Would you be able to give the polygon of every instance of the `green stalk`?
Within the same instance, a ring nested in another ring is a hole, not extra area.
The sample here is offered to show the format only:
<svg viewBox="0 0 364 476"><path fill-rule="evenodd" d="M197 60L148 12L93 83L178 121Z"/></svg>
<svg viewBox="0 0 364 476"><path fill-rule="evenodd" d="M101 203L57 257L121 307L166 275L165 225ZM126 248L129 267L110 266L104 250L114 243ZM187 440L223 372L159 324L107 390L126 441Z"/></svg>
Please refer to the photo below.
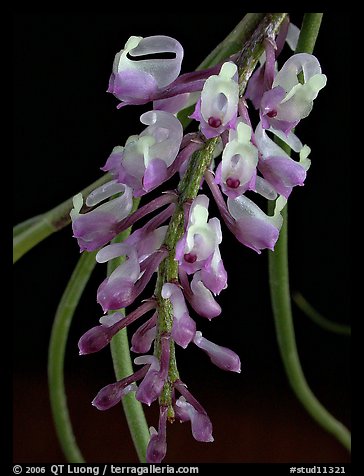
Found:
<svg viewBox="0 0 364 476"><path fill-rule="evenodd" d="M123 409L125 414L132 439L140 462L144 464L145 460L146 450L150 437L148 427L143 408L140 402L136 400L134 391L125 396L122 400ZM133 370L130 352L130 346L126 328L118 332L113 338L110 345L115 375L118 381L132 374ZM107 269L108 276L126 259L123 257L109 261ZM130 235L131 227L120 234L113 242L122 242ZM140 199L134 200L134 211L138 206ZM119 312L125 313L125 309L120 309Z"/></svg>
<svg viewBox="0 0 364 476"><path fill-rule="evenodd" d="M96 252L82 254L66 288L57 309L51 333L48 357L48 380L51 408L58 438L68 462L73 463L85 463L84 459L77 445L72 426L67 405L67 400L64 381L64 360L67 341L69 330L74 313L82 294L96 263L95 258Z"/></svg>
<svg viewBox="0 0 364 476"><path fill-rule="evenodd" d="M292 316L289 281L288 256L287 211L287 205L282 212L283 220L283 225L280 233L280 237L276 244L274 252L269 252L269 279L272 305L279 348L281 356L289 382L295 394L306 410L319 425L334 436L346 449L350 450L351 442L350 433L347 428L328 412L324 406L320 403L312 392L305 378L298 355ZM312 53L319 30L322 17L322 13L311 13L305 15L296 52L303 52ZM273 214L274 203L269 202L270 214Z"/></svg>
<svg viewBox="0 0 364 476"><path fill-rule="evenodd" d="M13 238L14 238L23 233L32 226L34 225L41 220L42 216L43 215L38 215L30 218L18 224L13 227Z"/></svg>
<svg viewBox="0 0 364 476"><path fill-rule="evenodd" d="M292 298L295 303L306 316L313 322L323 329L333 333L341 335L350 336L351 334L351 330L350 326L345 325L333 322L320 314L304 297L300 292L296 292L292 294Z"/></svg>
<svg viewBox="0 0 364 476"><path fill-rule="evenodd" d="M35 246L52 234L60 230L66 226L71 222L70 216L70 212L73 207L73 197L71 197L54 208L43 214L29 219L19 224L14 228L13 249L13 263L17 262L19 259ZM103 176L81 191L84 198L92 191L112 178L109 174L104 174ZM33 225L31 222L34 220Z"/></svg>

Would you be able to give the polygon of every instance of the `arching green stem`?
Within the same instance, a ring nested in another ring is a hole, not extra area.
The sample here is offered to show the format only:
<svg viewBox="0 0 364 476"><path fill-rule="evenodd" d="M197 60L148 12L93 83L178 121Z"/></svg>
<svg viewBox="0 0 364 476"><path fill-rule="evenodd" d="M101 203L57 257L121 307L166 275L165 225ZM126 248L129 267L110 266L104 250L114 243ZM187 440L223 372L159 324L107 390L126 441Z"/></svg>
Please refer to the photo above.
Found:
<svg viewBox="0 0 364 476"><path fill-rule="evenodd" d="M292 315L289 281L288 256L287 213L287 205L282 213L283 219L283 225L274 252L269 252L269 277L271 297L278 343L281 356L289 382L294 392L306 410L319 425L334 436L344 447L350 450L351 442L350 433L347 428L328 412L324 406L320 403L312 392L307 382L302 369L297 350ZM322 17L322 13L310 13L305 15L296 52L303 52L312 53L319 29ZM274 204L270 202L270 213L273 213Z"/></svg>
<svg viewBox="0 0 364 476"><path fill-rule="evenodd" d="M82 294L96 263L95 258L95 252L82 254L64 292L56 312L55 320L52 327L48 357L48 380L51 408L58 438L64 453L69 463L81 463L85 462L83 457L77 445L72 426L67 405L67 400L64 381L64 359L69 330L74 313Z"/></svg>

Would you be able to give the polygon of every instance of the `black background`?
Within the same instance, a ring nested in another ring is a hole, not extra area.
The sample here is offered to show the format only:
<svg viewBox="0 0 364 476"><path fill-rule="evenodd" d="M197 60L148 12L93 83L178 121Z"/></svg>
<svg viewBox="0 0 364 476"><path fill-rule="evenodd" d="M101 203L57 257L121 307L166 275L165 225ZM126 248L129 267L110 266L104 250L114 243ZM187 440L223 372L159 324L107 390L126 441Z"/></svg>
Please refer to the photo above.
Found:
<svg viewBox="0 0 364 476"><path fill-rule="evenodd" d="M201 7L199 13L141 15L117 13L105 15L90 14L16 15L14 23L14 224L51 208L100 177L100 168L115 145L123 145L128 136L142 131L138 118L150 105L115 109L118 101L106 91L114 55L122 48L129 36L169 35L178 39L186 50L181 72L193 70L211 50L232 30L244 13L207 14ZM279 357L269 299L266 251L259 255L241 245L225 230L221 251L229 277L229 287L218 297L224 313L210 323L197 321L205 336L238 352L242 362L242 374L228 375L211 365L206 356L191 346L177 353L181 377L207 410L214 424L215 443L211 445L194 442L188 424L169 426L169 452L164 462L346 462L349 457L336 441L312 422L291 392ZM289 235L291 284L293 290L300 290L318 310L335 322L349 323L351 282L349 274L351 154L349 141L350 115L350 59L349 16L326 13L315 52L328 79L327 87L321 92L310 116L295 129L301 140L312 148L312 164L305 187L296 188L289 200ZM77 244L68 227L40 244L16 264L14 275L14 405L13 462L63 462L64 458L58 446L50 415L46 375L48 341L55 309L79 256ZM84 331L96 324L101 312L95 301L97 286L104 276L104 266L98 265L76 312L67 350L66 380L70 409L80 446L89 462L134 462L136 458L121 411L118 407L101 414L89 403L100 388L114 380L108 349L88 357L78 357L77 340ZM331 334L317 327L294 306L295 325L299 352L308 381L318 398L344 423L349 424L350 383L348 338ZM146 411L150 424L157 424L157 409L155 404ZM303 14L292 13L292 21L300 26Z"/></svg>

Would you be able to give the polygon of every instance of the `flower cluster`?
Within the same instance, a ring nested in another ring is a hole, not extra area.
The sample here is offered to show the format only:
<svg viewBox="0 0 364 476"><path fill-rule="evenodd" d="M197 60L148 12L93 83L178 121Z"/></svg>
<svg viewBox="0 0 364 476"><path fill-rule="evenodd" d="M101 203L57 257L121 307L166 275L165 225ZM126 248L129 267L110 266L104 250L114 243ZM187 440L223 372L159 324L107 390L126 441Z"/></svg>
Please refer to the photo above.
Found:
<svg viewBox="0 0 364 476"><path fill-rule="evenodd" d="M161 462L166 454L166 420L190 421L193 437L200 442L213 442L211 422L205 410L171 367L173 344L186 349L191 343L203 350L217 367L227 371L240 372L240 359L236 353L203 337L191 315L193 311L203 318L211 320L222 313L216 298L227 286L227 275L219 249L222 239L220 219L209 217L209 197L203 193L181 201L181 190L166 192L132 212L134 198L146 195L177 173L184 177L193 154L202 153L209 140L216 140L215 151L203 176L197 177L202 188L204 179L210 190L226 225L241 243L259 253L265 249L274 249L282 223L281 211L294 187L303 185L310 165L309 150L292 131L300 120L309 114L314 100L326 81L316 57L306 54L292 55L278 72L276 60L287 32L287 23L275 43L274 38L267 38L260 66L251 77L244 97L239 92L239 77L237 55L207 70L179 75L184 50L178 41L167 36L131 37L115 58L108 90L121 101L119 106L153 103L153 109L141 115L140 122L146 126L140 134L129 137L124 146L115 147L102 169L110 173L112 180L93 191L86 199L85 206L81 194L74 197L74 207L71 213L73 230L81 251L98 250L96 259L100 264L121 256L121 264L99 285L96 298L104 313L98 325L87 331L79 341L80 355L96 352L108 345L117 332L146 315L150 314L133 334L131 351L140 355L133 361L140 368L131 375L101 389L93 401L95 408L105 410L115 405L129 392L135 392L136 399L148 405L159 399L160 413L158 428L151 427L146 457L148 462ZM175 262L177 271L173 279L157 283L156 292L126 315L119 310L132 305L167 258ZM176 113L191 103L196 105L191 118L199 123L199 132L185 134ZM118 234L152 213L151 218L121 243L108 243ZM253 201L254 193L276 202L274 215L269 216ZM171 237L167 222L173 223L183 211L182 232ZM274 141L274 137L281 139L299 156L295 161ZM248 108L248 99L258 111L259 123L253 128ZM296 28L290 25L287 38L290 44L294 43ZM163 392L166 387L170 390L168 399ZM169 320L165 317L167 302Z"/></svg>

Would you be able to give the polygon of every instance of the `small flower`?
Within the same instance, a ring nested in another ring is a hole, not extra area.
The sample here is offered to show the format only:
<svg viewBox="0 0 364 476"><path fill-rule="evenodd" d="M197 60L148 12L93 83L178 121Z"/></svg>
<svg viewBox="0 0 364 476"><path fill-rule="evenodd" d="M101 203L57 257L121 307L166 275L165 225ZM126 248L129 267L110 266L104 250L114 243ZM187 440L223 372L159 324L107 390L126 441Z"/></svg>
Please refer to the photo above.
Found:
<svg viewBox="0 0 364 476"><path fill-rule="evenodd" d="M185 216L186 230L184 235L177 244L176 249L176 259L182 267L189 275L202 268L206 261L214 252L216 245L216 240L215 231L211 226L211 220L208 222L208 210L209 200L206 195L198 195L193 201L188 212L185 209Z"/></svg>
<svg viewBox="0 0 364 476"><path fill-rule="evenodd" d="M140 196L150 191L158 186L170 177L170 170L179 151L183 136L183 129L181 123L173 114L163 111L148 111L140 117L141 122L149 126L138 136L131 136L127 141L125 147L120 154L118 167L115 167L118 161L109 159L105 165L104 170L118 171L118 181L132 187L134 196Z"/></svg>
<svg viewBox="0 0 364 476"><path fill-rule="evenodd" d="M190 117L200 122L201 132L208 138L216 137L229 128L233 127L236 121L239 96L239 89L237 79L237 66L231 62L225 62L222 66L219 74L210 76L205 83L201 93L201 99L197 103L194 113Z"/></svg>
<svg viewBox="0 0 364 476"><path fill-rule="evenodd" d="M222 235L220 221L216 218L209 219L209 224L214 233L216 242L213 254L206 260L201 270L201 278L204 285L216 295L220 294L222 290L227 288L227 274L220 254L219 245L222 241Z"/></svg>
<svg viewBox="0 0 364 476"><path fill-rule="evenodd" d="M206 171L205 178L213 195L222 217L225 223L230 230L241 243L260 254L262 249L273 249L278 238L283 219L280 212L284 207L287 201L282 195L277 198L274 216L267 216L253 201L242 195L234 199L227 198L227 206L220 190L214 179L211 171Z"/></svg>
<svg viewBox="0 0 364 476"><path fill-rule="evenodd" d="M294 160L280 147L272 140L270 139L260 123L259 123L256 130L255 137L258 146L261 153L261 157L258 167L264 177L273 187L276 191L287 199L292 191L294 186L303 186L306 177L306 173L310 165L310 160L307 158L310 152L309 147L303 146L297 137L291 132L284 138L285 142L289 144L292 150L299 153L300 161L298 162ZM270 130L277 135L280 136L280 131Z"/></svg>
<svg viewBox="0 0 364 476"><path fill-rule="evenodd" d="M174 317L172 331L172 337L175 342L182 347L186 348L193 338L196 330L196 325L193 319L189 315L182 291L176 284L168 283L164 283L161 294L163 299L170 299L173 309L173 315Z"/></svg>
<svg viewBox="0 0 364 476"><path fill-rule="evenodd" d="M99 410L103 411L109 409L119 403L122 397L123 397L132 391L136 391L136 386L135 382L143 378L147 372L149 365L145 365L144 367L133 374L125 378L114 383L108 385L102 388L98 393L92 402L92 404Z"/></svg>
<svg viewBox="0 0 364 476"><path fill-rule="evenodd" d="M215 317L221 314L221 308L214 298L211 292L203 283L201 277L201 270L194 273L191 283L189 284L187 274L181 268L179 274L180 275L181 283L183 287L184 295L194 310L201 316L210 320Z"/></svg>
<svg viewBox="0 0 364 476"><path fill-rule="evenodd" d="M156 251L143 261L139 263L137 254L135 249L128 247L129 248L121 253L126 254L127 259L112 272L100 285L97 291L97 301L102 307L105 312L126 307L133 303L148 283L160 264L169 253L165 250L160 250ZM108 261L115 257L115 253L101 250L96 258L100 262Z"/></svg>
<svg viewBox="0 0 364 476"><path fill-rule="evenodd" d="M137 384L133 383L126 385L123 383L117 382L118 383L108 385L101 390L92 402L92 403L97 409L102 411L107 410L119 403L124 396L137 389Z"/></svg>
<svg viewBox="0 0 364 476"><path fill-rule="evenodd" d="M297 125L300 120L308 116L312 109L313 105L313 100L317 97L318 93L326 84L327 79L325 75L321 73L321 67L316 57L306 53L300 53L289 58L277 74L272 85L272 89L264 93L260 107L260 112L263 128L267 129L271 127L283 131L286 135ZM303 76L303 83L301 84L298 77L301 72Z"/></svg>
<svg viewBox="0 0 364 476"><path fill-rule="evenodd" d="M161 463L165 456L167 451L166 432L166 427L168 411L168 407L162 406L160 408L160 415L159 419L158 432L154 427L150 427L150 433L151 437L147 447L146 456L146 463Z"/></svg>
<svg viewBox="0 0 364 476"><path fill-rule="evenodd" d="M88 330L80 339L78 345L80 355L83 355L97 352L107 346L115 334L135 321L150 310L155 308L156 304L154 300L149 300L144 303L126 317L119 312L113 313L100 319L100 325L94 327Z"/></svg>
<svg viewBox="0 0 364 476"><path fill-rule="evenodd" d="M197 331L193 340L196 346L200 348L206 352L210 358L211 361L218 367L224 370L229 371L240 373L241 369L240 358L236 353L229 349L225 347L220 346L208 340L203 337L201 332Z"/></svg>
<svg viewBox="0 0 364 476"><path fill-rule="evenodd" d="M122 193L122 195L100 205L92 210L82 214L80 212L83 205L83 198L81 193L77 194L73 199L73 208L70 213L72 223L73 235L77 240L81 251L92 251L97 249L104 245L116 236L118 233L117 225L128 216L132 208L132 191L128 186L118 183L114 180L103 185L92 192L86 199L86 205L90 207L94 206L118 193Z"/></svg>
<svg viewBox="0 0 364 476"><path fill-rule="evenodd" d="M156 336L157 311L153 316L136 330L133 335L131 339L131 345L132 343L131 351L138 353L147 353L150 349L153 342Z"/></svg>
<svg viewBox="0 0 364 476"><path fill-rule="evenodd" d="M190 420L191 422L191 428L193 436L197 441L204 442L213 442L214 440L212 433L213 429L212 424L205 410L201 405L188 390L185 384L178 379L175 383L175 387L182 395L174 404L175 417L182 422Z"/></svg>
<svg viewBox="0 0 364 476"><path fill-rule="evenodd" d="M119 52L115 57L113 67L113 71L110 78L108 92L113 93L121 102L120 107L129 104L144 104L152 100L158 95L158 91L172 83L178 76L180 72L183 55L183 49L179 42L173 38L161 35L159 36L152 36L144 38L135 36L131 36L125 45L124 49ZM158 58L144 59L142 57L160 53L171 54L175 54L174 58Z"/></svg>
<svg viewBox="0 0 364 476"><path fill-rule="evenodd" d="M273 250L279 235L279 231L282 224L282 218L280 212L287 202L282 196L278 198L276 204L276 208L274 216L268 216L250 199L243 195L233 199L228 198L227 205L229 211L235 222L232 225L231 229L239 241L259 254L264 249L268 249Z"/></svg>
<svg viewBox="0 0 364 476"><path fill-rule="evenodd" d="M168 375L169 366L170 344L170 340L168 336L161 336L161 350L160 361L155 356L149 355L141 356L134 359L134 363L138 365L143 364L150 364L150 366L136 393L136 399L143 403L147 404L148 406L159 397L162 391L163 387Z"/></svg>
<svg viewBox="0 0 364 476"><path fill-rule="evenodd" d="M243 122L239 122L236 131L230 128L229 137L229 141L223 150L222 160L217 169L216 174L216 183L220 184L223 192L231 198L235 198L248 190L254 190L256 179L256 169L258 162L258 150L251 142L252 128Z"/></svg>
<svg viewBox="0 0 364 476"><path fill-rule="evenodd" d="M190 404L186 400L183 396L177 400L175 405L177 416L181 421L191 420L191 426L192 434L196 441L203 442L213 442L214 440L212 433L212 425L210 420L206 413L200 413Z"/></svg>

